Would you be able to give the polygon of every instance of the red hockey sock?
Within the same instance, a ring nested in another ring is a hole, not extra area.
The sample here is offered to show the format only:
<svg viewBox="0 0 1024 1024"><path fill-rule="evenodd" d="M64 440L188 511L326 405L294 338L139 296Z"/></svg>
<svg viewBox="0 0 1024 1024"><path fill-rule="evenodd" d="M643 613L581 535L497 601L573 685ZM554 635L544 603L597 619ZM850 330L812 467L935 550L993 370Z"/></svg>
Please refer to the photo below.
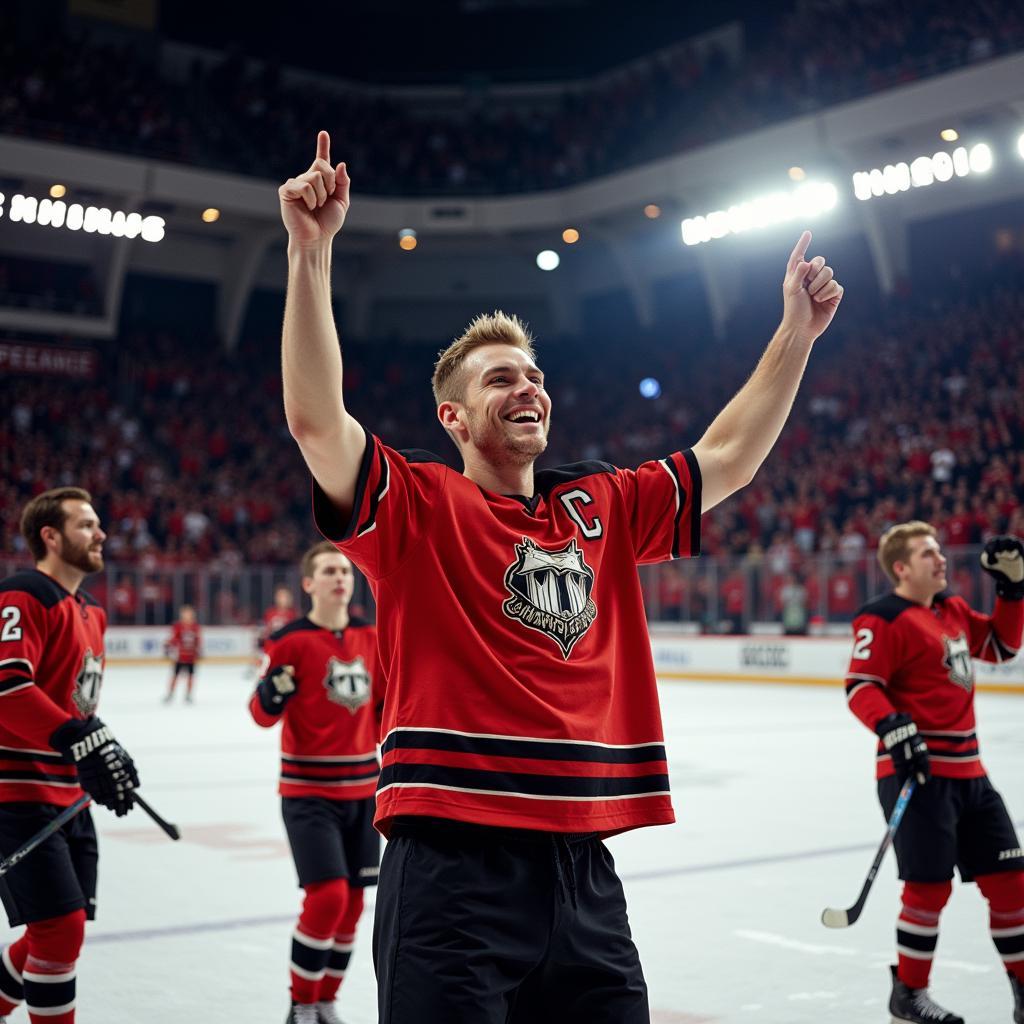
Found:
<svg viewBox="0 0 1024 1024"><path fill-rule="evenodd" d="M345 975L352 953L357 925L364 907L364 888L349 888L349 896L347 904L337 929L327 962L325 975L320 984L317 1001L330 1002L334 1001Z"/></svg>
<svg viewBox="0 0 1024 1024"><path fill-rule="evenodd" d="M86 915L83 908L67 915L30 923L27 928L28 952L23 973L25 997L31 1024L73 1024L75 1018L76 978L76 963L83 943Z"/></svg>
<svg viewBox="0 0 1024 1024"><path fill-rule="evenodd" d="M347 880L338 878L306 886L304 904L292 941L290 970L292 1000L297 1003L314 1003L318 1001L320 983L324 977L338 924L344 913L349 893Z"/></svg>
<svg viewBox="0 0 1024 1024"><path fill-rule="evenodd" d="M28 941L26 933L20 939L0 950L0 1016L9 1015L24 999L23 979L22 975L28 953Z"/></svg>
<svg viewBox="0 0 1024 1024"><path fill-rule="evenodd" d="M1013 871L978 876L976 880L980 890L989 903L991 936L1008 972L1024 982L1024 871Z"/></svg>
<svg viewBox="0 0 1024 1024"><path fill-rule="evenodd" d="M952 881L937 883L906 882L903 889L902 906L897 925L898 978L913 989L926 988L938 937L940 915L952 891Z"/></svg>

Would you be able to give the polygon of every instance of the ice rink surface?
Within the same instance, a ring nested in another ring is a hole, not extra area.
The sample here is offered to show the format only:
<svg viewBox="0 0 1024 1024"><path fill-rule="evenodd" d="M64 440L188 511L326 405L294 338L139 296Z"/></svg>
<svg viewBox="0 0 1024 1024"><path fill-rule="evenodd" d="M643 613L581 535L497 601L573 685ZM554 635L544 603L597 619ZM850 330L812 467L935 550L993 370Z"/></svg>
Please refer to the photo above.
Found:
<svg viewBox="0 0 1024 1024"><path fill-rule="evenodd" d="M822 908L853 903L884 829L873 783L873 737L846 711L842 689L671 682L661 692L678 824L633 832L608 841L626 888L633 929L649 982L653 1024L874 1024L887 1021L888 965L892 959L899 887L890 853L860 922L846 931L829 931L818 922ZM138 762L145 795L165 817L181 825L183 840L173 844L139 811L120 821L102 809L94 811L101 842L99 910L79 966L79 1020L86 1024L180 1024L184 1021L283 1022L288 1007L287 959L300 894L285 841L276 791L278 733L257 728L245 709L252 683L239 668L200 666L195 705L162 706L165 669L108 667L99 711ZM933 996L972 1024L999 1024L1012 1020L1010 989L988 935L986 906L974 886L957 886L944 917L932 982ZM1024 817L1024 697L977 695L982 757L1019 826ZM375 990L369 944L372 916L372 890L338 1008L348 1024L375 1023ZM28 1020L21 1008L10 1024Z"/></svg>

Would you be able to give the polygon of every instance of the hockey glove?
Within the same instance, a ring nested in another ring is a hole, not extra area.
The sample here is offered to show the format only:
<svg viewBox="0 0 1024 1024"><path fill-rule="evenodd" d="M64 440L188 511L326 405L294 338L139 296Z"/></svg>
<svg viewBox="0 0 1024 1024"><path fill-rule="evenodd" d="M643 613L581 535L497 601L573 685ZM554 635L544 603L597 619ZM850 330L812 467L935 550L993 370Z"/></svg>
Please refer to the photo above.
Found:
<svg viewBox="0 0 1024 1024"><path fill-rule="evenodd" d="M981 556L981 567L994 578L997 596L1005 600L1024 600L1024 543L1015 536L1000 536L991 539L986 543Z"/></svg>
<svg viewBox="0 0 1024 1024"><path fill-rule="evenodd" d="M932 776L927 745L910 716L904 713L892 713L879 721L875 729L885 749L891 757L898 777L904 779L910 775L914 775L919 785L925 785Z"/></svg>
<svg viewBox="0 0 1024 1024"><path fill-rule="evenodd" d="M296 684L294 676L294 665L274 666L259 683L257 687L257 693L260 705L264 712L269 715L278 715L282 713L287 702L293 695L296 689Z"/></svg>
<svg viewBox="0 0 1024 1024"><path fill-rule="evenodd" d="M66 760L76 765L79 783L84 791L97 803L114 811L118 817L127 814L133 805L133 789L139 785L139 778L133 760L114 737L109 728L96 716L83 720L73 718L55 730L50 739L51 745L63 754Z"/></svg>

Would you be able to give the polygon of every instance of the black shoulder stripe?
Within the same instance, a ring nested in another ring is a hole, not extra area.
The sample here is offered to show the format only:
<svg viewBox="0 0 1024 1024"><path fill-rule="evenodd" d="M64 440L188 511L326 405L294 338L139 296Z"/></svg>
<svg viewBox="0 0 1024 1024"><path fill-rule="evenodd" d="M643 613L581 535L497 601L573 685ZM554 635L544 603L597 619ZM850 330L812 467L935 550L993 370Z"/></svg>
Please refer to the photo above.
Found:
<svg viewBox="0 0 1024 1024"><path fill-rule="evenodd" d="M536 473L534 484L534 492L547 498L555 487L598 474L617 475L618 471L616 467L608 463L597 460L590 460L541 470Z"/></svg>
<svg viewBox="0 0 1024 1024"><path fill-rule="evenodd" d="M359 616L350 616L348 628L351 629L358 629L373 628L375 624Z"/></svg>
<svg viewBox="0 0 1024 1024"><path fill-rule="evenodd" d="M21 592L34 598L48 610L73 595L46 574L34 569L18 571L0 582L0 592Z"/></svg>
<svg viewBox="0 0 1024 1024"><path fill-rule="evenodd" d="M268 639L272 641L277 641L292 633L308 631L314 631L320 628L310 621L307 616L302 616L288 623L272 634Z"/></svg>
<svg viewBox="0 0 1024 1024"><path fill-rule="evenodd" d="M912 602L893 593L890 593L879 598L873 599L860 608L856 614L858 616L868 614L877 616L887 622L893 622L901 613L918 606Z"/></svg>
<svg viewBox="0 0 1024 1024"><path fill-rule="evenodd" d="M426 450L416 449L404 449L397 452L406 462L413 464L439 464L448 468L448 464L443 458L432 452Z"/></svg>

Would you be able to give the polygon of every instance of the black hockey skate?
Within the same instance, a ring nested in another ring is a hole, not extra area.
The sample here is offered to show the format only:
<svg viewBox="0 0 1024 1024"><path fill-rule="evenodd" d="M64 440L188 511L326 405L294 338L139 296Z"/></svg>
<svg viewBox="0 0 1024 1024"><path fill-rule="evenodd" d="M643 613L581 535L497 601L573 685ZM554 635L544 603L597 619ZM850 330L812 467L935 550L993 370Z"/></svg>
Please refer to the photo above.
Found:
<svg viewBox="0 0 1024 1024"><path fill-rule="evenodd" d="M892 1024L965 1024L963 1018L941 1007L929 997L927 989L912 989L897 977L897 966L890 965L893 986L889 1006Z"/></svg>
<svg viewBox="0 0 1024 1024"><path fill-rule="evenodd" d="M1014 1007L1014 1024L1024 1024L1024 982L1020 981L1017 977L1008 972L1008 975L1015 1000Z"/></svg>

